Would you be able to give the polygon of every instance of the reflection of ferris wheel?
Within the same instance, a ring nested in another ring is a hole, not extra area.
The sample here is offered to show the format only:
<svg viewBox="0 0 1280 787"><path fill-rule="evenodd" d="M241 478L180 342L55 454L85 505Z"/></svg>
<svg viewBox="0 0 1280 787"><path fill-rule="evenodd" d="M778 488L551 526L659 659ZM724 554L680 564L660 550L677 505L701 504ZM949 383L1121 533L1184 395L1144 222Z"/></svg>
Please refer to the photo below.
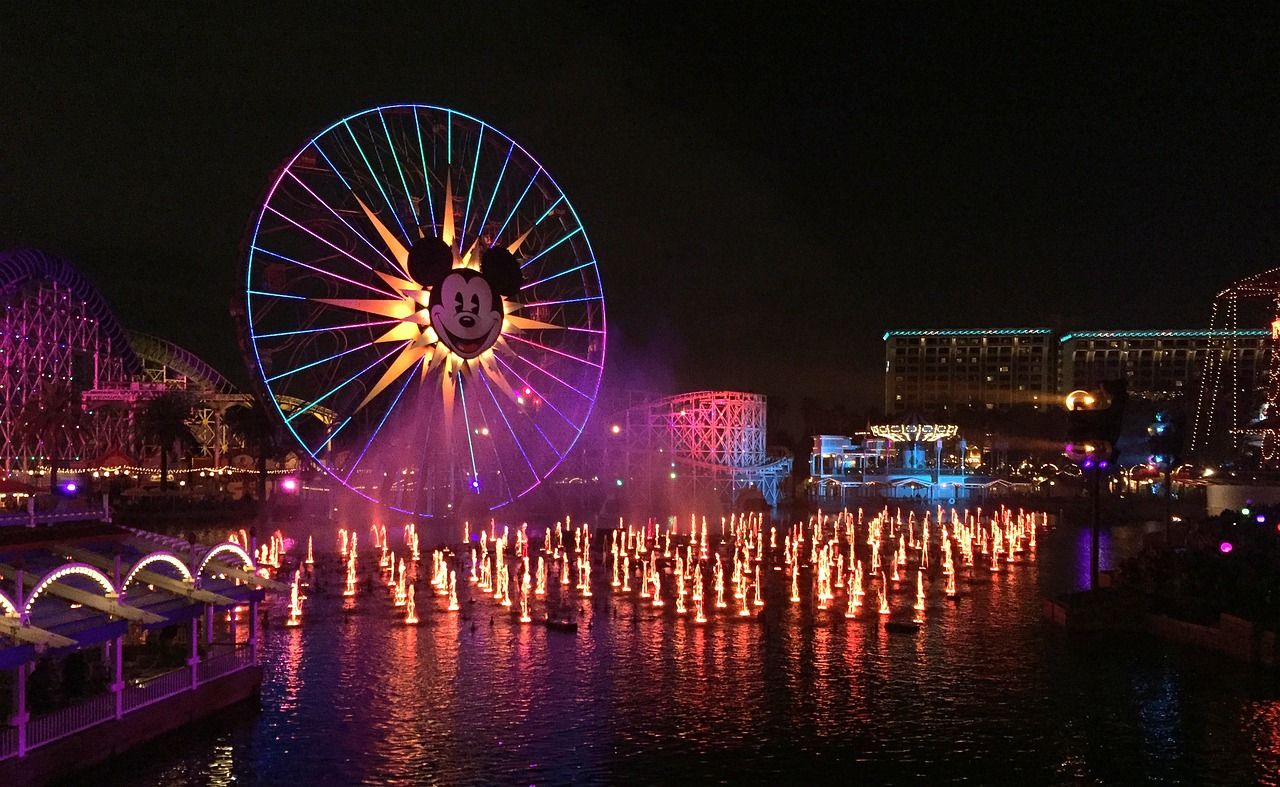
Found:
<svg viewBox="0 0 1280 787"><path fill-rule="evenodd" d="M254 367L289 430L328 474L366 498L406 513L441 514L465 496L494 509L531 491L554 470L575 443L593 407L605 357L605 308L594 254L576 213L555 181L521 146L490 125L457 111L422 105L377 107L342 119L309 141L280 170L256 218L246 255L246 328ZM282 409L281 401L310 403Z"/></svg>

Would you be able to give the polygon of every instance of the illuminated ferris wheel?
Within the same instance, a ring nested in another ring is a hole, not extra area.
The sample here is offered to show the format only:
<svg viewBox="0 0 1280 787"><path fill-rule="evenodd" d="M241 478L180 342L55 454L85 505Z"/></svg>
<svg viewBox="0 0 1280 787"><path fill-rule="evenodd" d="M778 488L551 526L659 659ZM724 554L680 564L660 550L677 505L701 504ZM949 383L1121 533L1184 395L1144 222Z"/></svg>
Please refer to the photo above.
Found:
<svg viewBox="0 0 1280 787"><path fill-rule="evenodd" d="M606 345L605 308L595 257L577 213L551 175L514 140L479 119L448 109L421 104L377 107L339 120L309 141L281 167L254 221L245 255L245 327L251 364L288 429L321 468L355 493L401 512L440 516L464 499L495 509L532 491L555 470L582 432L598 392Z"/></svg>

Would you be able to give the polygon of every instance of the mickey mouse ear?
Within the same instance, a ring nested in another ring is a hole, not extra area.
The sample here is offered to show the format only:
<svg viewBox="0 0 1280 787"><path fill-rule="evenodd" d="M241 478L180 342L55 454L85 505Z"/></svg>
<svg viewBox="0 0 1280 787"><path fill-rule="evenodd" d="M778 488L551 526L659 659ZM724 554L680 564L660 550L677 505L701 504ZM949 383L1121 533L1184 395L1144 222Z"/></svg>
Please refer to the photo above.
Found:
<svg viewBox="0 0 1280 787"><path fill-rule="evenodd" d="M416 282L424 287L433 287L438 284L449 274L453 266L453 255L451 249L439 238L429 235L416 241L410 249L408 257L408 270L410 275Z"/></svg>
<svg viewBox="0 0 1280 787"><path fill-rule="evenodd" d="M481 260L481 272L488 281L495 292L502 296L513 297L518 293L523 279L519 264L515 257L505 249L500 247L496 247L486 250L483 254Z"/></svg>

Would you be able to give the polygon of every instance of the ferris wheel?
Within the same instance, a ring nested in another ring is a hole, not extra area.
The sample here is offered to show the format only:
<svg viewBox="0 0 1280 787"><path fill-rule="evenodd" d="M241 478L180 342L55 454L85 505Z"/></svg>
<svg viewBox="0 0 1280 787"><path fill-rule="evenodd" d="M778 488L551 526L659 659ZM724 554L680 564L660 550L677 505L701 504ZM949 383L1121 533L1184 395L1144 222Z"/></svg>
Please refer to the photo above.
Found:
<svg viewBox="0 0 1280 787"><path fill-rule="evenodd" d="M496 509L532 491L554 471L579 438L595 403L604 363L606 332L604 301L594 253L575 210L553 178L523 147L488 123L450 109L424 105L398 105L373 108L339 120L306 143L279 171L253 223L245 253L245 332L250 363L291 434L322 469L353 492L405 514L444 515L462 500Z"/></svg>

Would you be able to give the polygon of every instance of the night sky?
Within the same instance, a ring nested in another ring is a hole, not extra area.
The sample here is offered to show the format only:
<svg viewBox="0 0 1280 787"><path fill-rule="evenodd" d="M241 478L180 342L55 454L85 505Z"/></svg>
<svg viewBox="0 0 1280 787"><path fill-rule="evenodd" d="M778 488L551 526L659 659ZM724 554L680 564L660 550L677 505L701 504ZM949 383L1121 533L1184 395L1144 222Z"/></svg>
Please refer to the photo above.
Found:
<svg viewBox="0 0 1280 787"><path fill-rule="evenodd" d="M125 325L156 333L196 351L235 380L248 380L227 308L237 294L240 242L275 169L313 134L340 117L379 103L414 101L455 107L492 123L524 144L554 175L578 209L598 255L611 325L609 379L658 390L728 387L863 406L881 401L884 333L887 328L1006 326L1125 328L1206 326L1213 292L1240 276L1276 265L1280 242L1280 19L1164 5L1114 11L908 4L841 13L782 2L725 15L672 8L612 14L590 3L478 5L466 14L420 2L399 7L356 4L338 14L251 8L225 14L167 7L50 11L42 3L10 6L0 27L0 248L31 244L67 256L100 288Z"/></svg>

